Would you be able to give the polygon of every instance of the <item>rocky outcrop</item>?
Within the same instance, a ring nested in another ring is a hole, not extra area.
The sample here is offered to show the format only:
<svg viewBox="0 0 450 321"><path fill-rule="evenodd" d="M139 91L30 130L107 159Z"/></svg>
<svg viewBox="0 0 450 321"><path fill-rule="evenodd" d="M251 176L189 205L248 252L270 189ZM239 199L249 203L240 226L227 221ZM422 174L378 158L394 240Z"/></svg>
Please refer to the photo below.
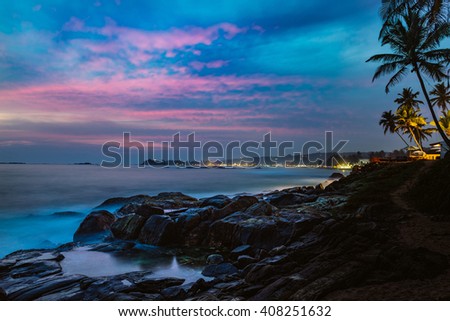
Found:
<svg viewBox="0 0 450 321"><path fill-rule="evenodd" d="M110 235L111 226L116 220L115 216L111 213L105 210L99 210L91 213L84 219L75 233L73 238L75 242L90 242L100 240L106 236Z"/></svg>

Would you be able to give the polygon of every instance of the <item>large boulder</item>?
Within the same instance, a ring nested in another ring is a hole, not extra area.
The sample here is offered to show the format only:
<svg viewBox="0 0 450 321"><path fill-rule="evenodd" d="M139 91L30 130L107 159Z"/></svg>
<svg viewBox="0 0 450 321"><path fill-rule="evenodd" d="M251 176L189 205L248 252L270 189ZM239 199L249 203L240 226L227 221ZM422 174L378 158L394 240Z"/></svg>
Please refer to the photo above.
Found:
<svg viewBox="0 0 450 321"><path fill-rule="evenodd" d="M250 245L256 248L270 250L274 247L286 244L292 233L292 223L282 218L265 216L255 216L246 214L241 212L237 212L213 223L210 226L206 245L220 247L234 248L241 245Z"/></svg>
<svg viewBox="0 0 450 321"><path fill-rule="evenodd" d="M202 203L201 201L200 207L213 206L217 208L222 208L232 202L232 199L224 195L217 195L215 196L203 199L201 199Z"/></svg>
<svg viewBox="0 0 450 321"><path fill-rule="evenodd" d="M110 235L110 230L111 226L116 220L115 216L111 213L105 210L99 210L91 213L84 219L74 234L73 239L76 242L87 242L101 240L105 237Z"/></svg>
<svg viewBox="0 0 450 321"><path fill-rule="evenodd" d="M259 202L254 204L248 208L246 209L244 213L248 215L259 216L269 216L276 213L277 209L276 207L272 205L265 201L261 201Z"/></svg>
<svg viewBox="0 0 450 321"><path fill-rule="evenodd" d="M131 214L120 218L112 224L111 229L113 236L120 239L128 240L132 240L137 239L142 228L147 220L144 216Z"/></svg>
<svg viewBox="0 0 450 321"><path fill-rule="evenodd" d="M215 211L212 215L212 220L217 220L225 217L236 212L245 210L254 204L258 202L257 198L253 196L240 196L236 198L230 203L224 207Z"/></svg>
<svg viewBox="0 0 450 321"><path fill-rule="evenodd" d="M212 264L205 267L202 272L203 275L209 277L216 277L224 275L230 275L236 273L238 270L235 266L230 263L221 263L219 264Z"/></svg>
<svg viewBox="0 0 450 321"><path fill-rule="evenodd" d="M157 245L178 245L181 241L181 234L176 223L172 220L170 216L166 215L152 215L146 222L142 228L139 235L139 241L146 244Z"/></svg>
<svg viewBox="0 0 450 321"><path fill-rule="evenodd" d="M167 209L190 207L196 206L198 204L198 200L195 198L184 194L179 192L162 192L155 196L151 197L151 199L145 203L150 203L154 205Z"/></svg>

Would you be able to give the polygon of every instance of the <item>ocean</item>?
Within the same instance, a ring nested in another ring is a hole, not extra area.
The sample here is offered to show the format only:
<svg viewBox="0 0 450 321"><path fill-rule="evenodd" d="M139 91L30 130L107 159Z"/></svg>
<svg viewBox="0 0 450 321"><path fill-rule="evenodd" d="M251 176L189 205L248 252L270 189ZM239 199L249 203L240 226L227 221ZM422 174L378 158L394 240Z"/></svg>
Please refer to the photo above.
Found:
<svg viewBox="0 0 450 321"><path fill-rule="evenodd" d="M108 198L141 194L155 195L161 192L181 192L199 198L220 194L231 195L242 193L259 193L294 186L315 185L327 179L335 170L312 168L209 169L155 168L125 168L109 169L92 165L0 164L0 257L18 249L49 248L71 241L73 234L82 220L92 209ZM70 211L80 213L57 213Z"/></svg>

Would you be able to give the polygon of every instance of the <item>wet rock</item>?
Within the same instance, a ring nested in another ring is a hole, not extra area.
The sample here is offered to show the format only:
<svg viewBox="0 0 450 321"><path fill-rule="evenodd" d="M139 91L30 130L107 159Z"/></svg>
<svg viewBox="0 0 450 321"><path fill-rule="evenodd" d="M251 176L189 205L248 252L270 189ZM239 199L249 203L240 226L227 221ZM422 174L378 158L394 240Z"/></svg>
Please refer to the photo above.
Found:
<svg viewBox="0 0 450 321"><path fill-rule="evenodd" d="M144 277L140 279L135 280L135 285L142 291L152 293L160 293L163 289L175 286L179 286L183 284L185 280L178 278L152 278L150 274L150 276Z"/></svg>
<svg viewBox="0 0 450 321"><path fill-rule="evenodd" d="M239 268L243 268L251 264L256 262L256 260L255 258L248 255L242 255L237 258L237 264Z"/></svg>
<svg viewBox="0 0 450 321"><path fill-rule="evenodd" d="M87 277L76 275L71 276L62 276L42 278L37 281L30 284L26 287L8 294L8 299L12 300L21 301L35 300L36 299L50 293L57 292L60 290L79 282Z"/></svg>
<svg viewBox="0 0 450 321"><path fill-rule="evenodd" d="M165 300L179 300L177 301L183 300L187 297L187 293L185 289L183 287L179 286L174 286L163 289L161 292L161 294Z"/></svg>
<svg viewBox="0 0 450 321"><path fill-rule="evenodd" d="M273 249L269 251L269 255L271 256L275 256L285 252L287 248L286 247L285 245L281 245L281 246L273 248Z"/></svg>
<svg viewBox="0 0 450 321"><path fill-rule="evenodd" d="M151 200L147 201L147 202L161 207L165 209L181 208L186 207L192 207L198 205L198 200L195 198L184 194L179 192L164 192L160 193L156 196L151 197Z"/></svg>
<svg viewBox="0 0 450 321"><path fill-rule="evenodd" d="M145 204L136 208L135 213L140 216L147 218L148 218L153 215L164 215L164 211L162 208Z"/></svg>
<svg viewBox="0 0 450 321"><path fill-rule="evenodd" d="M209 277L216 277L224 275L228 275L236 273L238 270L235 266L230 263L223 263L219 264L215 264L209 265L204 268L202 272L203 275Z"/></svg>
<svg viewBox="0 0 450 321"><path fill-rule="evenodd" d="M177 244L181 242L180 238L181 236L174 221L167 215L154 215L149 218L143 226L139 235L139 241L145 244L158 245L173 245Z"/></svg>
<svg viewBox="0 0 450 321"><path fill-rule="evenodd" d="M276 271L275 267L271 265L261 264L257 264L253 265L249 265L250 268L245 277L245 281L252 284L257 283L275 275L275 271Z"/></svg>
<svg viewBox="0 0 450 321"><path fill-rule="evenodd" d="M252 251L252 247L249 245L242 245L235 248L231 251L231 255L235 256L236 257L242 255L250 254Z"/></svg>
<svg viewBox="0 0 450 321"><path fill-rule="evenodd" d="M21 264L20 266L16 267L9 273L12 278L21 278L30 276L43 277L61 272L61 267L58 262L50 261L38 261L32 264Z"/></svg>
<svg viewBox="0 0 450 321"><path fill-rule="evenodd" d="M224 259L222 255L218 254L212 254L208 256L206 262L207 265L216 265L221 263L224 262Z"/></svg>
<svg viewBox="0 0 450 321"><path fill-rule="evenodd" d="M113 206L120 206L131 203L136 204L142 204L146 201L151 200L151 197L147 195L134 195L136 196L126 197L116 197L108 199L95 208L98 209L102 209L109 208ZM124 213L127 214L129 213Z"/></svg>
<svg viewBox="0 0 450 321"><path fill-rule="evenodd" d="M245 210L252 205L258 202L258 198L251 196L240 196L236 198L230 203L224 207L215 211L212 215L211 219L214 221L225 217L236 212Z"/></svg>
<svg viewBox="0 0 450 321"><path fill-rule="evenodd" d="M277 193L269 196L267 199L268 202L273 205L277 207L283 207L295 205L298 205L309 202L314 202L318 197L319 196L315 195L296 193L288 193L280 192L282 193Z"/></svg>
<svg viewBox="0 0 450 321"><path fill-rule="evenodd" d="M110 235L110 228L112 224L116 219L113 214L105 210L99 210L91 213L85 218L76 231L73 238L75 242L86 242L100 240L109 235Z"/></svg>
<svg viewBox="0 0 450 321"><path fill-rule="evenodd" d="M242 245L250 245L256 248L272 249L274 246L278 246L286 243L292 232L292 225L286 220L271 216L251 216L238 212L217 221L210 225L209 232L207 239L207 244L211 246L221 246L229 248L233 248Z"/></svg>
<svg viewBox="0 0 450 321"><path fill-rule="evenodd" d="M217 195L212 197L206 198L201 200L200 207L212 206L219 209L224 207L233 201L228 197L224 195Z"/></svg>
<svg viewBox="0 0 450 321"><path fill-rule="evenodd" d="M255 204L254 204L245 210L244 214L256 216L270 216L277 212L277 208L265 201L261 201Z"/></svg>
<svg viewBox="0 0 450 321"><path fill-rule="evenodd" d="M142 228L147 220L148 219L140 215L135 214L131 214L120 218L111 225L111 231L114 237L125 240L132 240L137 239Z"/></svg>

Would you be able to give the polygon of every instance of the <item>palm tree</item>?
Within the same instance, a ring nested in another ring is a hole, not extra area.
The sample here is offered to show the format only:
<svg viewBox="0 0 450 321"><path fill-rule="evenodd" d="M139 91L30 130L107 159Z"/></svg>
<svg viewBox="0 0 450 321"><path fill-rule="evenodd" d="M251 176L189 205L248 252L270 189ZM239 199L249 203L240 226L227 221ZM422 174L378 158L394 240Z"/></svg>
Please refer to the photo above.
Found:
<svg viewBox="0 0 450 321"><path fill-rule="evenodd" d="M444 115L440 117L440 121L439 122L441 126L445 131L448 136L450 137L450 111L447 111Z"/></svg>
<svg viewBox="0 0 450 321"><path fill-rule="evenodd" d="M437 0L382 0L382 6L380 12L382 17L384 21L395 19L399 15L404 12L409 8L415 8L420 11L422 11L429 22L433 24L437 24L448 19L449 5L447 1Z"/></svg>
<svg viewBox="0 0 450 321"><path fill-rule="evenodd" d="M429 128L424 128L427 124L426 120L416 109L411 106L405 105L401 105L398 109L396 113L397 121L397 129L401 129L403 132L408 134L411 140L414 140L415 143L420 150L423 151L422 141L427 139L432 134L432 130Z"/></svg>
<svg viewBox="0 0 450 321"><path fill-rule="evenodd" d="M419 92L414 93L411 87L407 88L403 88L402 93L398 94L398 98L393 101L399 105L399 107L400 107L404 105L420 110L420 105L423 104L423 101L417 99L418 95L419 97Z"/></svg>
<svg viewBox="0 0 450 321"><path fill-rule="evenodd" d="M406 145L407 146L409 147L409 145L401 135L398 131L397 123L398 117L394 114L393 114L392 110L382 112L382 116L378 124L384 128L384 133L385 135L388 131L391 133L396 133Z"/></svg>
<svg viewBox="0 0 450 321"><path fill-rule="evenodd" d="M411 8L408 4L406 10L394 18L389 19L385 22L386 26L380 35L383 46L389 44L394 53L390 54L379 54L373 56L366 61L380 62L382 63L377 69L373 77L373 81L381 76L394 73L385 88L387 94L391 87L399 83L406 75L410 66L417 77L434 121L440 134L448 146L450 146L450 141L438 123L438 119L434 110L426 89L422 73L437 81L447 78L447 76L444 72L444 64L450 62L450 49L438 49L441 41L450 35L450 23L446 22L431 24L430 20L421 11L420 7Z"/></svg>
<svg viewBox="0 0 450 321"><path fill-rule="evenodd" d="M450 104L450 87L449 87L442 82L435 85L434 90L430 91L430 95L435 96L431 98L431 102L433 106L437 106L441 109L444 114L447 109L447 105Z"/></svg>
<svg viewBox="0 0 450 321"><path fill-rule="evenodd" d="M440 117L439 123L440 125L444 130L447 136L448 135L450 138L450 110L447 110L444 114L444 115ZM434 121L430 124L435 125Z"/></svg>

